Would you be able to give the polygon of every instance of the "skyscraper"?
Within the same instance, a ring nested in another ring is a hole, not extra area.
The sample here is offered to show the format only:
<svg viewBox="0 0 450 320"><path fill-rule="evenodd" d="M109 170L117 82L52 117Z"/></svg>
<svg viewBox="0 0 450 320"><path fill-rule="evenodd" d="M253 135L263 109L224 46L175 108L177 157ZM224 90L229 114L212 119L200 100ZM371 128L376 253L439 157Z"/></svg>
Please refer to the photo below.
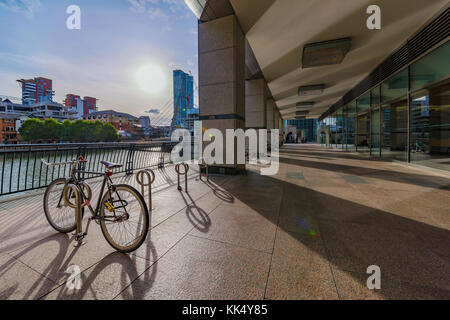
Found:
<svg viewBox="0 0 450 320"><path fill-rule="evenodd" d="M193 77L186 73L181 70L173 70L173 81L174 103L174 115L172 121L172 128L182 127L186 127L185 121L188 116L189 110L192 110L194 108L193 85Z"/></svg>
<svg viewBox="0 0 450 320"><path fill-rule="evenodd" d="M31 79L21 79L16 81L21 83L22 91L22 103L25 105L33 105L37 103L47 103L52 102L54 92L52 89L52 81L53 80L41 77Z"/></svg>

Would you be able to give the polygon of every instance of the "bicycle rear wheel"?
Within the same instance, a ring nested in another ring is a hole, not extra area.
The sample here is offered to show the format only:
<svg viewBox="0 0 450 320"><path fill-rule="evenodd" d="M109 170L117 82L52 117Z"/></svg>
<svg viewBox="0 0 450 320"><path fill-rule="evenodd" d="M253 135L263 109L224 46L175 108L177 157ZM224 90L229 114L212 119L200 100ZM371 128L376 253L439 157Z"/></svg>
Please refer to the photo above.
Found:
<svg viewBox="0 0 450 320"><path fill-rule="evenodd" d="M59 232L64 233L68 233L74 231L76 228L76 223L75 210L66 203L63 198L63 193L66 186L66 179L62 178L53 181L47 188L45 192L43 202L45 215L50 225ZM71 190L65 190L70 193L69 198L73 195ZM82 215L84 211L82 208Z"/></svg>
<svg viewBox="0 0 450 320"><path fill-rule="evenodd" d="M136 189L128 185L120 184L111 187L111 191L107 191L103 197L100 210L100 223L103 234L110 245L118 251L126 253L131 252L139 248L144 241L147 235L149 226L149 218L148 209L142 196Z"/></svg>

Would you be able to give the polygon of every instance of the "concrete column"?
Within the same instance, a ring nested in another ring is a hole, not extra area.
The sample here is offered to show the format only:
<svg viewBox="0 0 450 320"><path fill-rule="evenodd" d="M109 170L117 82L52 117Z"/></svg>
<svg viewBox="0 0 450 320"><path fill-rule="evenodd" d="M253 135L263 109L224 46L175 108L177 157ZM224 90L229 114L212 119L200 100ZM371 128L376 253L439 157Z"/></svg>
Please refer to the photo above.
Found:
<svg viewBox="0 0 450 320"><path fill-rule="evenodd" d="M225 138L225 129L245 129L245 41L244 34L234 14L214 20L199 24L198 29L199 51L199 117L205 129L215 128L221 130ZM210 167L210 172L227 173L234 173L245 169L245 165L239 165L235 162L231 165L219 165ZM204 148L209 142L203 142ZM227 153L224 149L224 159Z"/></svg>
<svg viewBox="0 0 450 320"><path fill-rule="evenodd" d="M269 99L268 101L267 99L267 128L268 130L273 129L275 129L275 114L277 111L275 102L273 99Z"/></svg>
<svg viewBox="0 0 450 320"><path fill-rule="evenodd" d="M246 124L246 128L261 129L267 129L267 99L266 82L262 77L261 79L249 80L245 80L245 104Z"/></svg>

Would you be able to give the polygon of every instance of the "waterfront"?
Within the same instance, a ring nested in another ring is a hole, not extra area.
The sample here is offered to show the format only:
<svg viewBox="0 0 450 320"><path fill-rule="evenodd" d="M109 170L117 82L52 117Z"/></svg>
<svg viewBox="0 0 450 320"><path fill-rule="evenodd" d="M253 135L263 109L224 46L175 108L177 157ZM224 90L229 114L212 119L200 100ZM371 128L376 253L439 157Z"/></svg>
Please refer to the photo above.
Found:
<svg viewBox="0 0 450 320"><path fill-rule="evenodd" d="M0 151L0 196L45 187L56 178L67 177L70 172L70 165L65 165L53 167L48 167L40 160L43 159L49 163L69 161L82 154L88 161L84 169L91 172L102 172L104 167L100 164L101 160L122 164L121 168L114 169L114 173L130 172L136 169L155 167L170 162L171 142L154 142L153 143L113 144L69 144L4 146ZM83 178L92 178L99 175L87 174Z"/></svg>

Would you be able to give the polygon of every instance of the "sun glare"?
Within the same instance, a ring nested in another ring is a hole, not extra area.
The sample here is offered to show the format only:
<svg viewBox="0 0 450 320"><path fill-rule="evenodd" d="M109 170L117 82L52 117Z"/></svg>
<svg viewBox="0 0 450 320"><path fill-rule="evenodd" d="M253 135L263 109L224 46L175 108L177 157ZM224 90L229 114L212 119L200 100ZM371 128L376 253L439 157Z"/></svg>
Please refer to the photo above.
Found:
<svg viewBox="0 0 450 320"><path fill-rule="evenodd" d="M142 67L137 71L136 76L136 80L141 89L151 94L156 94L160 92L165 88L166 84L166 77L162 70L158 67L154 65L147 65Z"/></svg>

